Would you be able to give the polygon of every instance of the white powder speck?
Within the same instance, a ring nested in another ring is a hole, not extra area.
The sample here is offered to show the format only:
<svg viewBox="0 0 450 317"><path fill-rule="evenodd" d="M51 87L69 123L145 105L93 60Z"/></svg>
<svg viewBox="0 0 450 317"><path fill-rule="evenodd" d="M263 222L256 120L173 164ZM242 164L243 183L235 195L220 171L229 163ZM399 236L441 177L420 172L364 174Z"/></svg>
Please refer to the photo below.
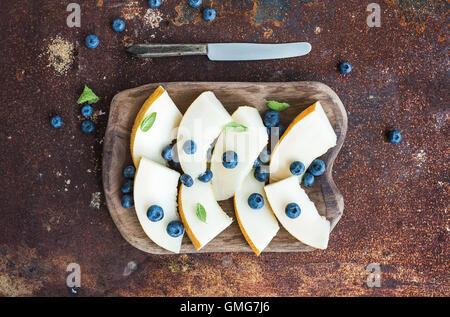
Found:
<svg viewBox="0 0 450 317"><path fill-rule="evenodd" d="M159 26L161 21L163 20L162 15L160 11L156 9L148 9L145 14L144 19L144 23L152 28L152 29L160 27Z"/></svg>

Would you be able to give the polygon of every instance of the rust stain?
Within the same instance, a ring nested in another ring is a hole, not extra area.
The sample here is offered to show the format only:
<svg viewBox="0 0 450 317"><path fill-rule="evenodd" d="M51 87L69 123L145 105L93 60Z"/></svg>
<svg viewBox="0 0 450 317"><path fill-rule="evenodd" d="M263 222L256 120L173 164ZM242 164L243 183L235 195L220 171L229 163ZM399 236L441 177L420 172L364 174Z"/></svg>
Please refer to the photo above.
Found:
<svg viewBox="0 0 450 317"><path fill-rule="evenodd" d="M253 0L253 8L251 12L251 24L257 26L258 26L264 23L272 23L275 27L280 27L286 18L288 12L290 8L290 2L287 0Z"/></svg>
<svg viewBox="0 0 450 317"><path fill-rule="evenodd" d="M424 32L429 21L436 18L443 20L449 11L449 1L427 0L384 0L387 4L393 7L395 12L399 15L399 24L405 27L410 25L414 27L419 34Z"/></svg>
<svg viewBox="0 0 450 317"><path fill-rule="evenodd" d="M175 17L172 21L173 24L177 26L181 26L187 24L196 24L200 22L201 20L201 11L195 8L193 8L189 5L187 1L181 3L175 7L175 11L177 12L177 17Z"/></svg>
<svg viewBox="0 0 450 317"><path fill-rule="evenodd" d="M29 296L43 287L42 281L36 278L34 273L38 260L37 249L21 246L17 249L17 254L5 251L5 255L0 257L0 297L3 296L15 297L20 296ZM3 250L8 250L8 246L4 245L0 247ZM16 256L20 253L20 257Z"/></svg>

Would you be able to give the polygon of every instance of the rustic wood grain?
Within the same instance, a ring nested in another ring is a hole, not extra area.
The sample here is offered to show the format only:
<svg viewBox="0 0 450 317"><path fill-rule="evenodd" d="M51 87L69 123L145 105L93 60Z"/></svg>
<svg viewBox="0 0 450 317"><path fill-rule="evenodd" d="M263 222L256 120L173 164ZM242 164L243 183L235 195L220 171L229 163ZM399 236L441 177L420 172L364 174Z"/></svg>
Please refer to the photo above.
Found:
<svg viewBox="0 0 450 317"><path fill-rule="evenodd" d="M267 109L264 101L272 99L288 102L292 106L282 113L281 123L287 126L296 115L316 101L320 101L337 135L337 145L326 154L327 172L321 177L317 178L314 185L306 190L321 214L327 217L333 229L341 217L344 207L343 198L332 179L332 167L344 141L347 129L347 115L344 107L338 96L326 85L316 82L257 83L245 82L173 82L150 84L121 92L114 97L111 103L108 126L105 135L103 154L103 184L107 205L114 222L122 235L131 245L145 252L156 254L165 254L170 253L152 242L146 235L140 225L134 209L126 209L121 206L121 185L123 181L122 171L125 166L131 164L131 157L129 143L131 129L136 115L145 100L158 85L162 85L168 92L181 111L183 113L200 93L207 90L213 91L231 114L240 105L251 105L259 109L261 113ZM185 234L180 253L207 252L252 252L244 238L236 221L201 250L197 252ZM277 235L263 252L288 252L311 251L315 249L301 243L281 228ZM233 204L231 199L220 203L225 212L235 219Z"/></svg>

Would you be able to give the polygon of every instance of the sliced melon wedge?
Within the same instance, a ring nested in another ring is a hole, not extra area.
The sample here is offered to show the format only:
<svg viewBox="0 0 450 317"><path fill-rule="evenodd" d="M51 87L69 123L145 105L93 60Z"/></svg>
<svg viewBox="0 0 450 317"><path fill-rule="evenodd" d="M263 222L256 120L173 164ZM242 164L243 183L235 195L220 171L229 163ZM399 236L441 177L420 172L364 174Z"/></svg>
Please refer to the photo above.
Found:
<svg viewBox="0 0 450 317"><path fill-rule="evenodd" d="M233 197L243 180L252 168L256 159L268 142L268 134L258 111L255 107L241 106L232 115L233 122L242 126L235 128L225 128L222 132L218 139L214 149L211 161L211 170L213 174L212 185L216 200L221 201ZM233 151L237 153L238 157L238 163L236 167L231 169L224 167L222 163L222 155L227 151ZM243 125L247 130L241 131Z"/></svg>
<svg viewBox="0 0 450 317"><path fill-rule="evenodd" d="M254 252L259 256L277 233L279 229L278 222L271 209L266 197L264 190L264 183L257 180L255 178L252 170L245 178L236 192L234 199L235 212L239 226L245 238ZM255 210L249 206L248 197L254 193L258 193L262 195L264 199L264 206L260 209Z"/></svg>
<svg viewBox="0 0 450 317"><path fill-rule="evenodd" d="M134 183L134 197L135 209L140 223L147 236L154 242L161 247L167 250L175 253L179 253L181 246L183 235L175 238L170 236L167 232L167 226L171 221L180 220L177 210L177 191L178 181L180 174L173 170L150 160L142 156L137 170ZM150 221L147 216L147 209L153 205L158 205L164 210L164 218L157 222Z"/></svg>
<svg viewBox="0 0 450 317"><path fill-rule="evenodd" d="M278 181L286 178L292 176L289 168L291 163L295 161L299 161L303 163L307 169L314 159L326 153L328 150L336 145L337 137L320 103L316 102L298 115L289 126L273 150L272 157L270 163L270 183ZM301 180L303 174L296 177Z"/></svg>
<svg viewBox="0 0 450 317"><path fill-rule="evenodd" d="M208 91L201 94L191 105L187 110L182 119L178 130L177 141L178 158L184 173L189 174L192 178L196 178L201 174L205 172L207 164L207 152L213 142L219 135L225 125L233 120L221 103L212 92ZM195 153L189 154L184 151L184 144L188 141L194 141L196 148Z"/></svg>
<svg viewBox="0 0 450 317"><path fill-rule="evenodd" d="M330 222L324 217L319 214L314 204L309 198L305 191L300 187L298 177L292 176L281 181L267 185L264 187L268 201L277 218L285 229L298 240L307 245L320 249L325 249L327 248L330 231ZM300 215L294 219L289 218L285 212L285 208L290 203L295 203L300 207L301 211Z"/></svg>
<svg viewBox="0 0 450 317"><path fill-rule="evenodd" d="M204 183L196 179L191 187L181 185L179 191L178 200L180 215L188 236L198 251L202 248L215 237L232 223L232 219L224 212L215 199L213 193L210 183ZM198 213L198 208L203 208L204 212L204 220Z"/></svg>
<svg viewBox="0 0 450 317"><path fill-rule="evenodd" d="M182 117L181 113L170 97L167 92L163 87L159 86L153 93L144 103L139 112L135 120L132 130L130 144L131 152L134 165L138 167L139 161L142 156L161 164L166 164L161 155L163 148L171 143L176 137L177 129Z"/></svg>

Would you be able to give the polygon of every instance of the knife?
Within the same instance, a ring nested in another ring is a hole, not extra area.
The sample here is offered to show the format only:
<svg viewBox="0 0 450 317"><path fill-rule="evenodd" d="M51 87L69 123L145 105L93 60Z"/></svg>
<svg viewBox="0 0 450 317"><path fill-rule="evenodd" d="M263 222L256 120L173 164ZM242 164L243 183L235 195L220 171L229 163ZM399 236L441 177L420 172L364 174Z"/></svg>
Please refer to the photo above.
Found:
<svg viewBox="0 0 450 317"><path fill-rule="evenodd" d="M293 42L295 43L271 44L239 43L192 44L139 44L133 45L127 48L127 52L134 56L141 58L167 57L172 56L203 55L207 55L210 60L217 61L235 61L262 60L288 58L306 55L311 51L311 45L306 42Z"/></svg>

